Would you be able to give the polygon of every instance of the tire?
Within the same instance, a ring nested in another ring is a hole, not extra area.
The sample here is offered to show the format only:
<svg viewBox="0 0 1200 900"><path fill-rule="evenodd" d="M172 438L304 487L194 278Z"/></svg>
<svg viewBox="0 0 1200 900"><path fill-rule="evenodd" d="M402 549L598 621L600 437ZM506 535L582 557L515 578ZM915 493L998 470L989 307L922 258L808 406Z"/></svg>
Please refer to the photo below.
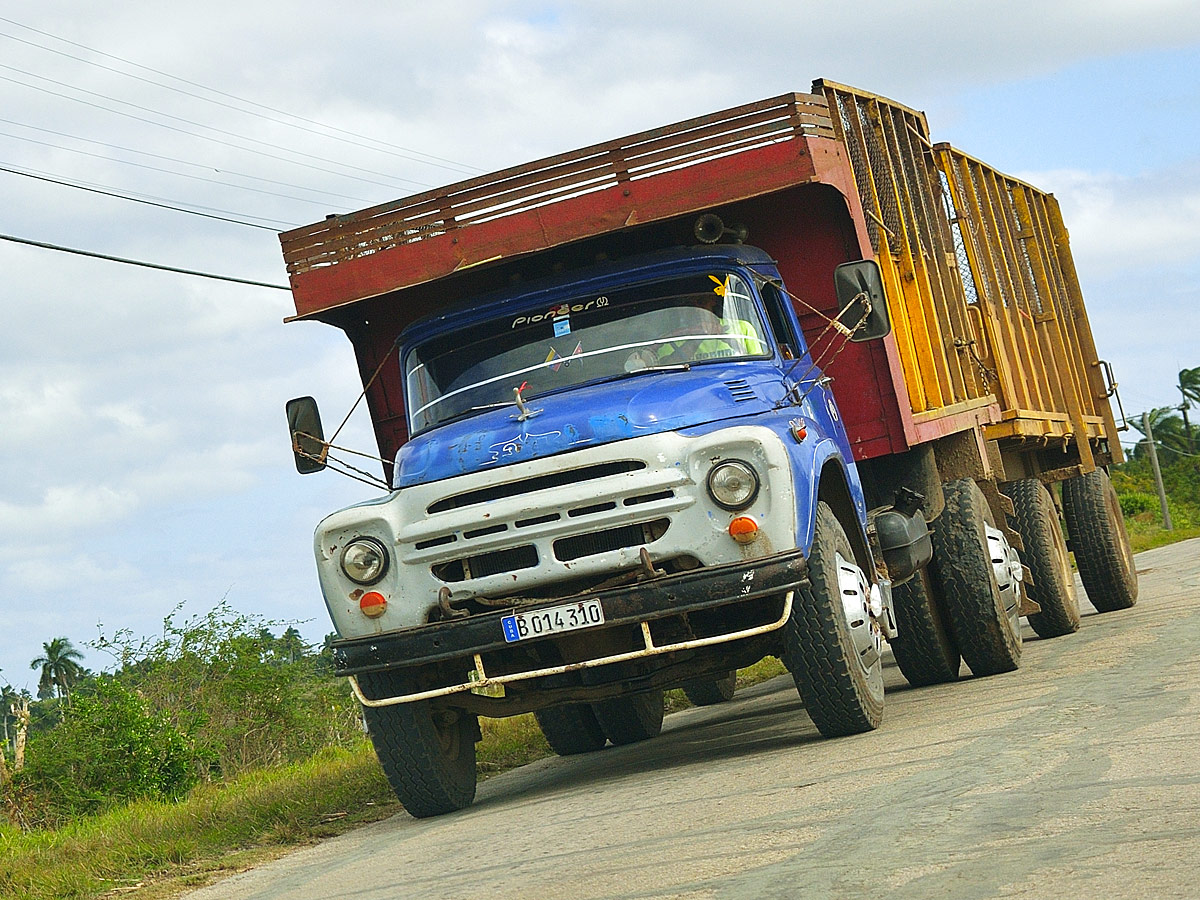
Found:
<svg viewBox="0 0 1200 900"><path fill-rule="evenodd" d="M475 743L479 735L477 716L455 710L435 710L426 702L419 701L378 708L363 707L369 735L388 782L405 809L416 818L432 817L467 807L474 801L476 787Z"/></svg>
<svg viewBox="0 0 1200 900"><path fill-rule="evenodd" d="M566 756L592 752L605 746L607 738L591 707L586 704L571 704L534 711L534 715L551 748L557 755Z"/></svg>
<svg viewBox="0 0 1200 900"><path fill-rule="evenodd" d="M1039 637L1052 638L1073 633L1080 628L1080 612L1074 586L1074 578L1056 507L1046 486L1036 479L1025 479L1008 485L1005 492L1013 499L1015 510L1015 525L1024 543L1022 558L1032 574L1032 583L1026 585L1027 595L1041 607L1041 612L1029 615L1028 622Z"/></svg>
<svg viewBox="0 0 1200 900"><path fill-rule="evenodd" d="M928 570L924 568L906 583L893 587L893 606L896 617L898 636L889 642L900 670L912 686L923 686L958 680L961 660L959 651L936 596Z"/></svg>
<svg viewBox="0 0 1200 900"><path fill-rule="evenodd" d="M814 538L808 560L809 585L797 589L791 615L784 631L783 659L792 676L810 718L825 738L861 733L878 727L883 717L884 695L879 636L870 620L867 580L855 563L852 548L843 528L827 504L822 501L817 504Z"/></svg>
<svg viewBox="0 0 1200 900"><path fill-rule="evenodd" d="M1130 608L1136 603L1138 592L1137 576L1132 553L1117 495L1106 472L1101 468L1090 473L1069 479L1063 483L1063 500L1065 517L1073 551L1083 585L1092 604L1101 613Z"/></svg>
<svg viewBox="0 0 1200 900"><path fill-rule="evenodd" d="M698 680L685 683L682 687L687 698L694 706L707 706L729 701L733 699L736 690L737 670L732 670L725 675L717 679Z"/></svg>
<svg viewBox="0 0 1200 900"><path fill-rule="evenodd" d="M943 601L947 620L960 653L975 676L986 676L1015 670L1019 666L1021 651L1021 633L1019 625L1019 594L1009 608L998 584L986 527L995 527L990 509L978 485L971 478L944 482L945 510L934 523L933 536L935 553L932 565L935 584Z"/></svg>
<svg viewBox="0 0 1200 900"><path fill-rule="evenodd" d="M616 697L591 704L595 717L608 740L618 746L642 741L656 736L661 732L664 712L664 695L661 689L633 695Z"/></svg>

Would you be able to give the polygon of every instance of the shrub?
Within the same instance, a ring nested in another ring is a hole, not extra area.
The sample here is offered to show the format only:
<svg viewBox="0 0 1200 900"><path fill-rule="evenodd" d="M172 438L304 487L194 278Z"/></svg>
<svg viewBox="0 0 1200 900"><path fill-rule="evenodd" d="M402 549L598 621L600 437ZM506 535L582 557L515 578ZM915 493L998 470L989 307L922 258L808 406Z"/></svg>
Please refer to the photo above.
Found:
<svg viewBox="0 0 1200 900"><path fill-rule="evenodd" d="M193 736L214 767L207 775L229 777L260 766L301 759L324 747L360 739L359 712L347 685L322 673L316 660L308 655L290 662L279 651L278 641L261 618L238 613L223 602L206 614L179 623L175 611L165 618L162 636L135 640L128 631L101 638L94 645L111 653L122 665L117 677L131 686L186 733Z"/></svg>
<svg viewBox="0 0 1200 900"><path fill-rule="evenodd" d="M1157 497L1151 494L1139 491L1133 491L1119 495L1119 499L1122 512L1125 517L1133 517L1139 514L1159 511L1159 502Z"/></svg>
<svg viewBox="0 0 1200 900"><path fill-rule="evenodd" d="M196 784L198 752L192 739L164 714L152 710L145 699L113 677L103 676L93 682L87 695L77 696L54 731L36 736L29 744L27 765L20 777L51 816L91 812L124 801L143 798L163 799L177 797Z"/></svg>

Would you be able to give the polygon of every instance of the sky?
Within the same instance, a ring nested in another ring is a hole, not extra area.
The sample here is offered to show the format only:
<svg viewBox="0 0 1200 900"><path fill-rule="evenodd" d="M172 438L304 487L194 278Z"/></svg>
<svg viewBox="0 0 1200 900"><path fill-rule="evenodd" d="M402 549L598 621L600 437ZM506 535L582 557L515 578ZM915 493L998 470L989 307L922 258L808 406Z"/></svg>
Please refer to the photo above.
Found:
<svg viewBox="0 0 1200 900"><path fill-rule="evenodd" d="M1179 403L1175 374L1200 363L1200 9L1194 0L823 2L484 2L394 3L243 2L82 4L47 0L37 5L0 2L0 235L278 285L287 284L276 231L548 155L808 86L818 76L854 85L927 112L932 135L1055 194L1062 205L1099 353L1113 364L1127 413ZM283 408L289 397L314 394L327 421L339 421L361 391L347 339L328 325L282 322L292 310L287 291L179 275L0 241L0 682L37 691L30 663L54 637L69 637L96 671L113 661L86 644L125 628L137 636L157 635L167 614L202 615L221 601L319 641L330 629L317 584L311 546L313 527L328 512L371 496L373 489L328 472L301 478L292 466ZM369 424L360 410L338 442L372 450Z"/></svg>

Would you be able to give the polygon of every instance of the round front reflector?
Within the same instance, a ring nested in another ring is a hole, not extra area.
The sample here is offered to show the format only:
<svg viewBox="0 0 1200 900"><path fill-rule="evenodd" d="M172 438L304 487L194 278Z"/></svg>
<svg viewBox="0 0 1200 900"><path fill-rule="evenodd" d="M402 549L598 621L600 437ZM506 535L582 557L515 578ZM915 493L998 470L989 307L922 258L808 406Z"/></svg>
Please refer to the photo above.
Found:
<svg viewBox="0 0 1200 900"><path fill-rule="evenodd" d="M386 611L387 605L387 600L381 593L374 591L364 593L359 602L360 609L367 617L374 618L381 616Z"/></svg>
<svg viewBox="0 0 1200 900"><path fill-rule="evenodd" d="M755 541L758 535L758 523L752 518L744 516L735 517L730 523L729 528L729 535L736 541L740 543L749 543Z"/></svg>

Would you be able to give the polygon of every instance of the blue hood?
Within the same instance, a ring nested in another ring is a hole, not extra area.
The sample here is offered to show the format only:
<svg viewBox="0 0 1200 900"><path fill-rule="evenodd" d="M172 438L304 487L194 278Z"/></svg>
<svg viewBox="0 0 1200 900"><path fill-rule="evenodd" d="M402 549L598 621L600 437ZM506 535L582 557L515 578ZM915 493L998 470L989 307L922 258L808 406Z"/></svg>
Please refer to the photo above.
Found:
<svg viewBox="0 0 1200 900"><path fill-rule="evenodd" d="M688 371L672 371L641 375L526 399L529 409L542 411L524 422L518 422L516 404L437 427L407 442L397 454L394 487L400 488L634 437L682 429L721 420L761 414L771 410L784 393L780 371L771 363L755 362L723 366L707 364Z"/></svg>

